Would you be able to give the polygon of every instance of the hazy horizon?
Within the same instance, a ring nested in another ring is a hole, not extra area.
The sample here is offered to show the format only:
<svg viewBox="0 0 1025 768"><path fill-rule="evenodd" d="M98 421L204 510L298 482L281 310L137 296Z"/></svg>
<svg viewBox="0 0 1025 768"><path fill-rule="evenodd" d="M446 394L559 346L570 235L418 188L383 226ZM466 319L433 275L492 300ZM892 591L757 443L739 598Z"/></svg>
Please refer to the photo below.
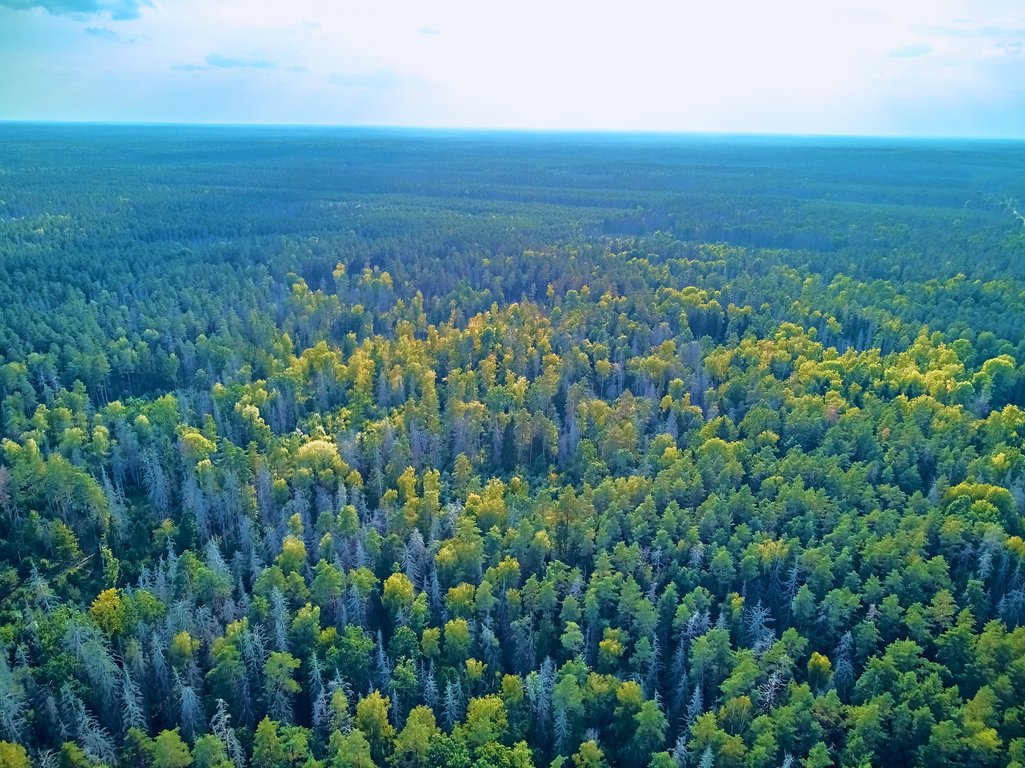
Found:
<svg viewBox="0 0 1025 768"><path fill-rule="evenodd" d="M617 139L673 139L758 141L762 140L787 142L794 141L850 142L965 143L1025 143L1025 136L949 135L940 134L928 135L869 133L815 133L639 129L555 128L524 126L427 125L346 124L340 123L189 122L130 120L82 120L70 119L0 119L0 127L38 127L213 129L308 131L370 133L421 134L445 137L466 134L501 137L587 137Z"/></svg>

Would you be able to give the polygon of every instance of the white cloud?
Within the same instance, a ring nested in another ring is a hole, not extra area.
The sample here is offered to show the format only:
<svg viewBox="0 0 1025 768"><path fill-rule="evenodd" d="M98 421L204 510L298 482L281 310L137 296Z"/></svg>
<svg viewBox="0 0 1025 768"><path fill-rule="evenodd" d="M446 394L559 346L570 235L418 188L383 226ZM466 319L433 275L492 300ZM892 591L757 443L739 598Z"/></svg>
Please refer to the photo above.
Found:
<svg viewBox="0 0 1025 768"><path fill-rule="evenodd" d="M77 18L86 18L98 16L106 16L116 21L139 18L145 8L152 8L155 4L150 0L0 0L0 5L14 10L25 11L41 9L55 16L69 16Z"/></svg>
<svg viewBox="0 0 1025 768"><path fill-rule="evenodd" d="M1017 96L1025 17L1009 0L936 0L928 4L846 0L825 3L802 0L696 2L692 0L643 0L597 3L592 0L523 0L515 4L486 0L386 0L374 3L320 0L252 0L244 5L203 0L168 0L159 9L120 23L125 38L86 32L85 23L38 13L0 12L0 30L9 17L38 44L30 48L0 31L0 95L0 117L100 117L128 119L425 124L561 128L765 131L815 133L984 131L1019 124L1025 132L1025 103ZM115 100L108 83L114 78L123 90Z"/></svg>

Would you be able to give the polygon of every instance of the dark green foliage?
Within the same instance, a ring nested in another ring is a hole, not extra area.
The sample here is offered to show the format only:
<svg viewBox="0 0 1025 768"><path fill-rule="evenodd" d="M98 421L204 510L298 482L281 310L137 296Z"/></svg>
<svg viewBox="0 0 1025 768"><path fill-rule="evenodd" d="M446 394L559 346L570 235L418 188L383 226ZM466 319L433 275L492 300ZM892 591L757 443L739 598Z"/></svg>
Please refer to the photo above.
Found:
<svg viewBox="0 0 1025 768"><path fill-rule="evenodd" d="M999 203L1022 188L1020 145L435 135L366 132L4 126L0 133L0 750L11 761L86 767L308 768L453 766L901 766L1025 764L1025 524L1025 378L1025 232Z"/></svg>

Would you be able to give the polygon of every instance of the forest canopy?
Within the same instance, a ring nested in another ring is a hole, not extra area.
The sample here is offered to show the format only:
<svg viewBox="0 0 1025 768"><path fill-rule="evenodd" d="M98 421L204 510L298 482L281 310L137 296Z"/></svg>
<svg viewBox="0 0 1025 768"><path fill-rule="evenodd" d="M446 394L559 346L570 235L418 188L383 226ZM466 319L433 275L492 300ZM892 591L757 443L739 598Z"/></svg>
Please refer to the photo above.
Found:
<svg viewBox="0 0 1025 768"><path fill-rule="evenodd" d="M0 766L62 768L499 768L1025 765L1025 230L1012 211L1025 185L1022 144L271 129L0 125Z"/></svg>

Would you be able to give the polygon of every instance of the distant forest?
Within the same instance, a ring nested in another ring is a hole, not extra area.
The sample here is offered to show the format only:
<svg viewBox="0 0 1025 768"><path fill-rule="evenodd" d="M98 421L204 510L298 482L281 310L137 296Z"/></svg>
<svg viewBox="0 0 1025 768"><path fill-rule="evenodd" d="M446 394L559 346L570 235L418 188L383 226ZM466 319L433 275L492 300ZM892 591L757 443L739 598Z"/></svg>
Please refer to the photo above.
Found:
<svg viewBox="0 0 1025 768"><path fill-rule="evenodd" d="M951 766L1025 767L1025 223L1025 143L992 142L7 124L0 126L0 767L5 768L787 768Z"/></svg>

